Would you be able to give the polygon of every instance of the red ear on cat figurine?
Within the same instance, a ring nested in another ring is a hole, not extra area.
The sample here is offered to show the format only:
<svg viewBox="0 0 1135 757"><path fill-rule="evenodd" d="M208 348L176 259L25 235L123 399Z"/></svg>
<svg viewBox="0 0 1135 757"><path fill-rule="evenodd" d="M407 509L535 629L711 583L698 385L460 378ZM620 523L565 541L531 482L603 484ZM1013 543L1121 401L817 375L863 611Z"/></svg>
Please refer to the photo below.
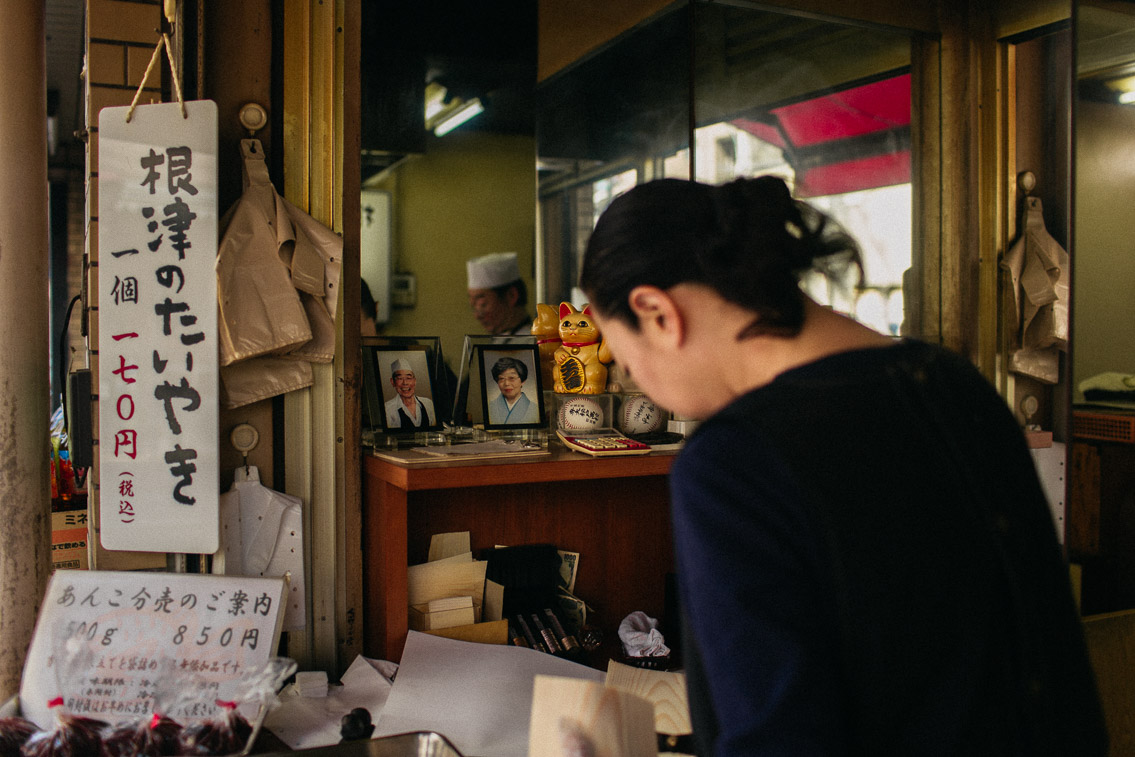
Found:
<svg viewBox="0 0 1135 757"><path fill-rule="evenodd" d="M554 357L556 363L553 388L556 393L587 394L599 394L605 392L607 380L607 364L612 362L611 352L604 342L587 305L581 313L568 302L562 302L559 307L559 335L562 342L555 352Z"/></svg>

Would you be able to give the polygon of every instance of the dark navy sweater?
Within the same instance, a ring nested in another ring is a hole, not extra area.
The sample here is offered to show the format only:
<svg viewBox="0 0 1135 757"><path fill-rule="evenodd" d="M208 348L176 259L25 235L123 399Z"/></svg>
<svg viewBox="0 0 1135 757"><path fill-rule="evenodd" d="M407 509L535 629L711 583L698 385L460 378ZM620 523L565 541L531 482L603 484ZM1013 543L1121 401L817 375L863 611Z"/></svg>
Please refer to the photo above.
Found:
<svg viewBox="0 0 1135 757"><path fill-rule="evenodd" d="M775 381L740 398L700 426L674 464L671 475L674 538L685 627L683 643L698 748L705 755L1104 755L1107 749L1103 721L1053 521L1021 433L1003 400L970 364L949 351L906 340L891 347L841 353L784 373Z"/></svg>

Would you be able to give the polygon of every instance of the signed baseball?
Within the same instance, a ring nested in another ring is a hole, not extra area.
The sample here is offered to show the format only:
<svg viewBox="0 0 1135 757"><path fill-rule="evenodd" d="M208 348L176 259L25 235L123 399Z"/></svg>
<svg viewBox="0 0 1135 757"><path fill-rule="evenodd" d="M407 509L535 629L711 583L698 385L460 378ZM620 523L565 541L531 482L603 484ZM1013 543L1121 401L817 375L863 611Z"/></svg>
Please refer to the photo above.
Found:
<svg viewBox="0 0 1135 757"><path fill-rule="evenodd" d="M598 401L590 397L576 396L562 400L557 415L559 428L566 431L583 432L592 431L603 425L603 411Z"/></svg>
<svg viewBox="0 0 1135 757"><path fill-rule="evenodd" d="M622 404L619 415L620 424L619 429L626 434L644 434L659 430L664 422L663 414L654 402L645 395L635 395L626 398Z"/></svg>

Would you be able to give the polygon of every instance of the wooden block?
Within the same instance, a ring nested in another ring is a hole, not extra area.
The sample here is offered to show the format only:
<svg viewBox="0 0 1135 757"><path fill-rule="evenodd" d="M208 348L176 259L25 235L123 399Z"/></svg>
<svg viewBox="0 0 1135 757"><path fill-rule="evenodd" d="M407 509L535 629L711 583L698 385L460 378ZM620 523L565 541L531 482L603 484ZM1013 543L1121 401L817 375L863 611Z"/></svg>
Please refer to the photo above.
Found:
<svg viewBox="0 0 1135 757"><path fill-rule="evenodd" d="M658 733L680 735L692 733L692 726L689 711L685 675L678 672L651 670L623 664L611 659L608 664L606 684L629 692L650 701L654 707L655 729Z"/></svg>
<svg viewBox="0 0 1135 757"><path fill-rule="evenodd" d="M657 754L657 739L654 727L654 706L645 699L618 688L584 680L538 674L535 678L530 722L528 757L561 757L566 754L590 754L614 757L636 757Z"/></svg>

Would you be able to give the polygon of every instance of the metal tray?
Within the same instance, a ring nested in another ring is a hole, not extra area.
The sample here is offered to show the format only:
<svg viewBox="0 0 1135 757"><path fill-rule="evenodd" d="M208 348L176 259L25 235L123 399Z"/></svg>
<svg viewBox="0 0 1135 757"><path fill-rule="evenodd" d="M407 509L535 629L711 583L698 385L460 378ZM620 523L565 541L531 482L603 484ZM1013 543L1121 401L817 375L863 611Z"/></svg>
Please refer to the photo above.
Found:
<svg viewBox="0 0 1135 757"><path fill-rule="evenodd" d="M464 757L441 733L423 731L394 735L368 740L355 741L328 746L285 752L279 752L263 755L259 757Z"/></svg>

